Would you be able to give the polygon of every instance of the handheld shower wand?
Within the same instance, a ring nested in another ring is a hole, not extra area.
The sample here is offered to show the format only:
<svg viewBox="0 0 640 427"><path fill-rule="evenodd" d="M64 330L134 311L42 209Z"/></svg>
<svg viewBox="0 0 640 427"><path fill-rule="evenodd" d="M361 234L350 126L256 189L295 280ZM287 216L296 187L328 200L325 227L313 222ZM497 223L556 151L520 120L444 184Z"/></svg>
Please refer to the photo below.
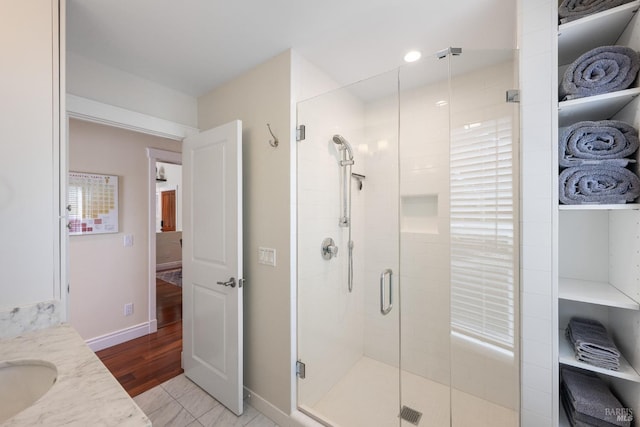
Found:
<svg viewBox="0 0 640 427"><path fill-rule="evenodd" d="M354 164L352 147L346 139L340 135L337 134L333 136L332 140L338 147L338 149L341 153L341 160L338 162L342 169L343 175L343 192L342 215L339 219L339 227L348 227L348 290L352 293L353 285L353 249L354 245L351 236L351 166Z"/></svg>
<svg viewBox="0 0 640 427"><path fill-rule="evenodd" d="M353 151L351 146L345 138L337 134L332 137L333 142L339 146L339 150L346 150L348 156L344 156L340 163L341 166L350 165L354 165L353 156ZM345 158L348 157L348 160Z"/></svg>
<svg viewBox="0 0 640 427"><path fill-rule="evenodd" d="M351 167L354 163L353 156L353 151L350 144L340 135L337 134L333 136L332 140L338 147L338 149L341 153L341 160L337 163L342 167L343 177L343 189L342 194L343 198L342 209L342 215L339 220L340 227L348 227L350 223L350 212L351 198L350 185ZM349 167L347 171L347 166Z"/></svg>

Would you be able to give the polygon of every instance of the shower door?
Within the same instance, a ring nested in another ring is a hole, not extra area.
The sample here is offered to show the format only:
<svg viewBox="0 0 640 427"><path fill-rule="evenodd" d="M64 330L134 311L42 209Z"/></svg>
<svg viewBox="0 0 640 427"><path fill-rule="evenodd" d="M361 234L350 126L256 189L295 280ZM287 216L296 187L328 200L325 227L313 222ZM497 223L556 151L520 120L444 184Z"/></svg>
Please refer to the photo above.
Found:
<svg viewBox="0 0 640 427"><path fill-rule="evenodd" d="M512 51L452 49L440 53L438 61L446 65L445 70L435 68L426 63L403 67L400 73L400 258L401 284L401 404L423 415L418 425L424 427L517 427L519 406L518 265L517 240L518 218L518 104L507 101L517 87L517 55ZM415 425L403 419L402 426Z"/></svg>
<svg viewBox="0 0 640 427"><path fill-rule="evenodd" d="M519 121L517 51L505 50L466 50L460 55L451 57L450 191L449 226L450 252L450 373L452 426L519 427L520 378L519 325L519 208Z"/></svg>
<svg viewBox="0 0 640 427"><path fill-rule="evenodd" d="M513 51L447 50L396 70L298 103L298 125L305 125L306 138L297 143L298 302L297 320L298 359L305 375L297 381L298 409L327 425L350 427L420 426L425 427L467 426L514 427L518 425L519 383L517 253L517 187L518 104L505 102L506 90L517 89L516 57ZM349 227L343 226L346 211ZM352 153L352 163L345 142Z"/></svg>

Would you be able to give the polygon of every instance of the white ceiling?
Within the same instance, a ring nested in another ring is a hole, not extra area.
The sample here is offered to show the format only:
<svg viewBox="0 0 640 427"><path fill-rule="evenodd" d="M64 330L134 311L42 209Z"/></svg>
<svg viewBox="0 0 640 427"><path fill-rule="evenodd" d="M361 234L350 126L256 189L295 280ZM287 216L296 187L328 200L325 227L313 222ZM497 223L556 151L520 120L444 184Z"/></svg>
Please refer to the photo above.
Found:
<svg viewBox="0 0 640 427"><path fill-rule="evenodd" d="M450 46L477 49L511 49L515 47L516 1L510 0L178 0L67 0L67 49L77 54L194 96L201 95L288 48L293 48L344 85L400 66L404 53L413 48L429 54Z"/></svg>

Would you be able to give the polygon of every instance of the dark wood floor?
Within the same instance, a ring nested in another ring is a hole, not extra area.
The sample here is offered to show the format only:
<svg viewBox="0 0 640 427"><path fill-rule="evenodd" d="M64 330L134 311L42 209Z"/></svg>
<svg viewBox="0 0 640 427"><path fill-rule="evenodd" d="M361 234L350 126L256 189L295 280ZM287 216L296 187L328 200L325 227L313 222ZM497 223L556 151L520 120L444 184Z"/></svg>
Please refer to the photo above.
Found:
<svg viewBox="0 0 640 427"><path fill-rule="evenodd" d="M129 394L132 398L182 373L181 363L182 341L182 289L157 278L157 306L158 332L132 340L97 352L96 354Z"/></svg>
<svg viewBox="0 0 640 427"><path fill-rule="evenodd" d="M156 279L156 311L157 315L158 329L182 320L182 288L168 283L160 279Z"/></svg>

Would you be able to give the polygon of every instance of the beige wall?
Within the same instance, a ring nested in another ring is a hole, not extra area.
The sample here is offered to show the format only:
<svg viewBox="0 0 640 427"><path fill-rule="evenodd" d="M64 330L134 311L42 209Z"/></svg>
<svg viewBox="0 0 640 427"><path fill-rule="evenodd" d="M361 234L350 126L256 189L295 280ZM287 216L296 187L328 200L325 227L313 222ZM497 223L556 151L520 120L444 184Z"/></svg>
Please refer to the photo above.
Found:
<svg viewBox="0 0 640 427"><path fill-rule="evenodd" d="M181 151L181 144L176 141L72 119L69 123L69 171L119 175L119 233L110 234L71 236L69 244L69 280L70 284L69 305L70 321L84 339L90 339L149 321L148 312L148 198L148 160L145 147L151 147L173 151ZM124 303L134 303L134 315L126 317L123 313ZM124 247L123 240L125 234L133 235L133 247Z"/></svg>
<svg viewBox="0 0 640 427"><path fill-rule="evenodd" d="M291 371L290 318L290 189L290 132L292 128L290 107L291 97L291 53L286 51L198 99L198 128L205 130L239 118L243 123L243 138L244 268L246 283L244 292L244 385L286 413L290 413L291 399L290 375ZM258 246L276 248L278 264L274 267L257 264ZM267 122L278 137L281 144L275 149L270 146Z"/></svg>
<svg viewBox="0 0 640 427"><path fill-rule="evenodd" d="M180 242L182 238L182 231L176 231L174 232L162 232L156 233L156 269L159 270L165 268L173 268L181 264L182 258L182 246Z"/></svg>

